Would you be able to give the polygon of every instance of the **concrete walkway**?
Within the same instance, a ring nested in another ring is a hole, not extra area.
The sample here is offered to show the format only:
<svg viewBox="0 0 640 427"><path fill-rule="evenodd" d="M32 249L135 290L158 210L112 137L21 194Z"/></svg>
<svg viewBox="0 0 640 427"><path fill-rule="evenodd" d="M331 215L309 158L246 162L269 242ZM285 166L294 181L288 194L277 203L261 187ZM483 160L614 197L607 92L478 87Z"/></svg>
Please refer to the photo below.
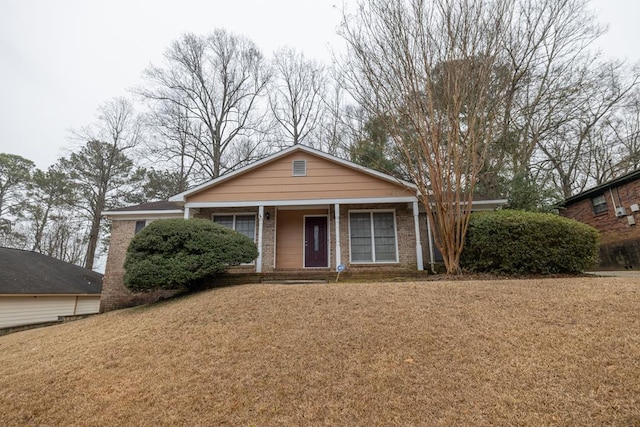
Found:
<svg viewBox="0 0 640 427"><path fill-rule="evenodd" d="M603 277L621 277L640 278L640 270L622 270L618 271L592 271L587 272L585 273Z"/></svg>

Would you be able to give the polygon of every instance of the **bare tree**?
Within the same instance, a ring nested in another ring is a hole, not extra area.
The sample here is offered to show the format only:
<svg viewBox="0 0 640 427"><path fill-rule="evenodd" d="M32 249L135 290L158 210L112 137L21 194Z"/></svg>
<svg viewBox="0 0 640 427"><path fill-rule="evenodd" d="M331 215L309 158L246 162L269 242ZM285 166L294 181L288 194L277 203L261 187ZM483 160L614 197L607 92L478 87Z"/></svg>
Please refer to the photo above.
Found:
<svg viewBox="0 0 640 427"><path fill-rule="evenodd" d="M578 81L575 86L581 89L562 95L562 102L555 103L557 108L547 113L557 125L548 131L548 137L538 141L537 146L545 157L544 163L548 164L557 187L565 198L582 191L593 181L592 170L602 169L602 165L594 165L598 151L594 144L597 140L597 131L601 129L598 125L609 117L622 104L629 93L638 83L638 76L624 77L621 63L608 63L596 64L587 57L584 63L573 69L574 79ZM600 149L600 153L606 152Z"/></svg>
<svg viewBox="0 0 640 427"><path fill-rule="evenodd" d="M199 167L199 160L200 154L198 146L203 134L203 124L189 119L189 112L183 107L177 104L167 103L156 103L154 108L145 115L147 128L150 132L150 137L141 148L145 157L150 161L152 167L162 163L162 169L171 172L178 181L176 185L179 189L178 193L186 190L193 183L206 180L208 175Z"/></svg>
<svg viewBox="0 0 640 427"><path fill-rule="evenodd" d="M405 169L418 188L419 196L427 211L435 219L438 246L442 252L447 273L459 272L459 261L467 229L475 185L502 108L502 88L496 72L499 50L505 30L509 24L510 12L507 1L435 0L373 0L360 5L357 16L345 17L342 34L349 46L346 70L353 95L372 115L387 118L387 127L398 151L403 155Z"/></svg>
<svg viewBox="0 0 640 427"><path fill-rule="evenodd" d="M552 182L551 189L561 197L583 188L587 180L581 169L592 162L593 157L588 156L587 141L596 142L591 133L597 129L597 123L623 98L610 96L598 106L594 104L604 93L602 86L594 84L593 77L600 72L610 82L612 77L606 73L606 67L591 50L592 43L605 32L605 28L597 22L595 14L589 7L590 0L517 0L514 4L514 20L504 39L504 47L501 57L504 72L509 81L498 149L492 153L492 164L505 183L510 200L524 189L518 188L521 182L531 182L524 199L534 199ZM515 203L513 207L529 207ZM589 106L581 105L585 101Z"/></svg>
<svg viewBox="0 0 640 427"><path fill-rule="evenodd" d="M85 261L85 267L92 269L100 236L101 214L105 209L117 207L128 193L135 191L135 185L143 176L140 171L135 170L133 161L127 157L126 151L135 147L141 140L141 126L130 102L123 98L116 98L101 105L98 110L98 120L75 134L87 141L77 152L73 152L66 158L60 159L61 168L67 173L78 190L79 195L77 208L82 212L90 223Z"/></svg>
<svg viewBox="0 0 640 427"><path fill-rule="evenodd" d="M164 67L150 66L144 73L147 84L134 90L149 101L150 110L162 110L164 117L156 124L175 129L166 131L175 136L168 141L178 143L179 147L170 152L172 157L176 153L197 163L200 170L209 178L215 178L225 171L234 169L249 159L230 156L235 141L248 137L258 131L263 120L256 107L269 79L269 75L265 70L263 56L254 43L243 37L234 35L222 30L215 30L211 35L204 37L188 33L172 43L165 53ZM250 156L254 150L248 150Z"/></svg>
<svg viewBox="0 0 640 427"><path fill-rule="evenodd" d="M640 92L637 88L626 97L624 103L618 105L614 112L600 125L599 132L596 133L597 139L592 145L592 150L599 154L599 162L595 164L595 177L598 185L621 175L640 169ZM637 70L633 73L637 77Z"/></svg>
<svg viewBox="0 0 640 427"><path fill-rule="evenodd" d="M271 111L285 140L290 144L294 145L302 142L310 136L316 129L319 123L322 111L322 99L325 85L324 68L318 62L306 59L303 53L299 52L292 48L283 48L275 52L273 61L274 75L273 83L270 87L269 100Z"/></svg>

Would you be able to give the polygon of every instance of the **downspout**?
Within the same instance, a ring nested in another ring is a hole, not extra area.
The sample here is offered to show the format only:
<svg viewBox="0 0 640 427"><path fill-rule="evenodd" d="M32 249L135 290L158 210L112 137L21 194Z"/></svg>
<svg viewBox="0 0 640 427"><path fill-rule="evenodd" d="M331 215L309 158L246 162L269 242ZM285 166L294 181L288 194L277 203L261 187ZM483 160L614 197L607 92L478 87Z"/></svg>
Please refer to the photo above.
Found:
<svg viewBox="0 0 640 427"><path fill-rule="evenodd" d="M341 254L340 231L340 204L336 203L334 207L335 223L335 233L336 245L335 249L336 253L335 255L336 259L336 269L341 263Z"/></svg>
<svg viewBox="0 0 640 427"><path fill-rule="evenodd" d="M616 213L617 209L617 208L614 196L612 192L611 186L609 189L611 199L613 204L614 210L614 214Z"/></svg>
<svg viewBox="0 0 640 427"><path fill-rule="evenodd" d="M424 267L420 231L419 212L418 201L413 201L413 207L414 225L416 241L416 247L417 267L418 271L424 271Z"/></svg>
<svg viewBox="0 0 640 427"><path fill-rule="evenodd" d="M429 251L430 265L430 269L433 274L436 274L435 267L434 253L433 244L433 238L431 225L430 216L427 211L427 227L429 243Z"/></svg>

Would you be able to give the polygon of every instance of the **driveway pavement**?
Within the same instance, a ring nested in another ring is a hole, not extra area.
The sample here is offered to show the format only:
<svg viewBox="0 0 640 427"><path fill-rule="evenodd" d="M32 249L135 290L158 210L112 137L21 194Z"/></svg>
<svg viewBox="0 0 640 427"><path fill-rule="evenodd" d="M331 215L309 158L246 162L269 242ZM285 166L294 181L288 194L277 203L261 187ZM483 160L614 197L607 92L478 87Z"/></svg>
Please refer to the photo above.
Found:
<svg viewBox="0 0 640 427"><path fill-rule="evenodd" d="M640 278L640 270L622 270L618 271L591 271L586 274L592 274L597 276L608 277L627 277Z"/></svg>

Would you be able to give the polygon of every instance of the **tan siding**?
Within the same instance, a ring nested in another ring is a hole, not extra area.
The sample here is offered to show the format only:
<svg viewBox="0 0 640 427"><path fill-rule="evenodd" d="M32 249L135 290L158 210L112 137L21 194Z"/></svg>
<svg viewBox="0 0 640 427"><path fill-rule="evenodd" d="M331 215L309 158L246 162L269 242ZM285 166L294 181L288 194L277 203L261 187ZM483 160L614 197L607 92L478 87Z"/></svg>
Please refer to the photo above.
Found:
<svg viewBox="0 0 640 427"><path fill-rule="evenodd" d="M276 269L291 269L303 267L302 249L303 231L303 211L278 211L276 231L276 254L277 252L276 265Z"/></svg>
<svg viewBox="0 0 640 427"><path fill-rule="evenodd" d="M76 297L72 296L45 296L41 297L37 296L12 296L8 297L0 297L0 327L5 327L55 321L61 316L70 316L76 314L84 314L97 313L99 306L99 297L83 297L82 307L83 313L73 313L76 306Z"/></svg>
<svg viewBox="0 0 640 427"><path fill-rule="evenodd" d="M293 153L284 157L203 191L188 198L187 202L253 201L319 199L414 196L415 192L407 189L400 184L392 183L364 173L307 153ZM307 176L292 177L292 160L307 160Z"/></svg>
<svg viewBox="0 0 640 427"><path fill-rule="evenodd" d="M276 269L299 269L304 267L303 254L304 250L303 246L304 238L304 215L328 215L328 209L313 209L311 210L279 210L277 214L276 239ZM333 232L328 230L330 234Z"/></svg>
<svg viewBox="0 0 640 427"><path fill-rule="evenodd" d="M78 297L75 315L80 315L98 313L100 306L100 297L80 296L82 297Z"/></svg>

